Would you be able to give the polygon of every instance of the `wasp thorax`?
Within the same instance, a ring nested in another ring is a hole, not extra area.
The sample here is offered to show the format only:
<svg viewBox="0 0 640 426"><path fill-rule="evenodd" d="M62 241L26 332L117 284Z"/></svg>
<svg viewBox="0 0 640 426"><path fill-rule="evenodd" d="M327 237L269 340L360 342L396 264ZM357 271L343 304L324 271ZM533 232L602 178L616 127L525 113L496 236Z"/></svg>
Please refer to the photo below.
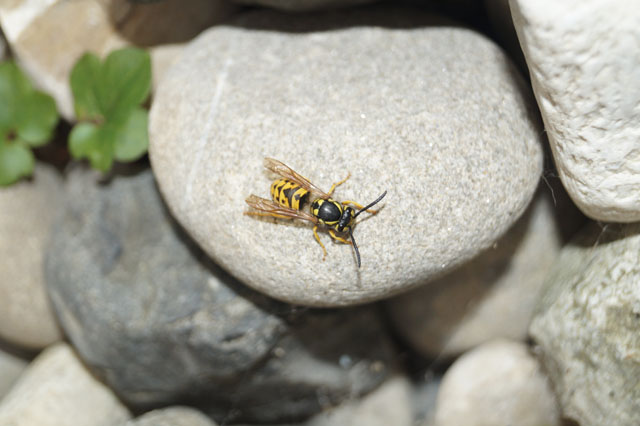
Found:
<svg viewBox="0 0 640 426"><path fill-rule="evenodd" d="M347 206L343 211L343 212L338 222L337 231L342 232L349 229L352 221L355 216L355 212L353 208Z"/></svg>

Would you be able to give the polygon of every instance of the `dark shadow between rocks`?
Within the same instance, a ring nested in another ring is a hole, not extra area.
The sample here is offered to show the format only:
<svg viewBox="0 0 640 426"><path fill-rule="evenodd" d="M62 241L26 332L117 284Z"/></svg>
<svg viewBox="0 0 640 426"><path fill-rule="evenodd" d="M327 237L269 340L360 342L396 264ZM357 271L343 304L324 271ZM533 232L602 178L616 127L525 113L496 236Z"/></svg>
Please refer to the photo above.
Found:
<svg viewBox="0 0 640 426"><path fill-rule="evenodd" d="M107 7L107 12L113 26L120 35L134 45L142 47L147 47L188 42L208 27L220 23L234 13L237 8L232 2L216 0L167 0L151 2L139 2L135 3L127 0L111 0Z"/></svg>
<svg viewBox="0 0 640 426"><path fill-rule="evenodd" d="M427 6L419 8L408 4L388 3L376 3L378 4L363 5L334 10L327 10L311 12L290 13L266 9L258 9L244 13L236 18L225 22L224 25L260 31L270 31L288 33L305 33L329 31L357 27L377 27L391 29L406 29L441 26L466 28L463 24L455 22L439 14L437 8Z"/></svg>

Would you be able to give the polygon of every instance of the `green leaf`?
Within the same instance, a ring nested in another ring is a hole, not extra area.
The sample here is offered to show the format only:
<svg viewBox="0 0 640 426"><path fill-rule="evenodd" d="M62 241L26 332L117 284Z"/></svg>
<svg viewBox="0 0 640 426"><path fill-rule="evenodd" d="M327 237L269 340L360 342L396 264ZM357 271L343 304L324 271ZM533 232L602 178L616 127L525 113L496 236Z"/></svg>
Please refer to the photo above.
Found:
<svg viewBox="0 0 640 426"><path fill-rule="evenodd" d="M28 146L42 146L50 139L58 119L58 115L54 99L40 91L35 90L27 78L12 61L0 63L0 185L7 185L16 181L22 177L30 175L33 171L34 163L34 158Z"/></svg>
<svg viewBox="0 0 640 426"><path fill-rule="evenodd" d="M136 48L125 48L112 52L106 59L102 71L101 88L105 116L109 118L116 114L120 114L141 104L149 95L151 84L151 61L149 53L144 50Z"/></svg>
<svg viewBox="0 0 640 426"><path fill-rule="evenodd" d="M102 171L106 171L111 167L113 160L113 143L106 138L107 132L92 123L78 123L72 130L69 136L69 147L71 155L76 159L87 158L93 168Z"/></svg>
<svg viewBox="0 0 640 426"><path fill-rule="evenodd" d="M133 161L141 157L147 151L148 145L148 112L141 108L135 108L121 126L118 127L114 142L115 142L114 150L116 159L120 161Z"/></svg>
<svg viewBox="0 0 640 426"><path fill-rule="evenodd" d="M18 111L16 123L16 132L19 137L32 147L36 147L46 144L51 138L54 128L58 121L58 115L55 102L52 97L41 92L34 91L23 97L18 106Z"/></svg>
<svg viewBox="0 0 640 426"><path fill-rule="evenodd" d="M20 143L3 141L0 141L0 186L6 186L15 182L22 177L31 175L34 167L34 158L32 152L27 147Z"/></svg>
<svg viewBox="0 0 640 426"><path fill-rule="evenodd" d="M76 115L79 120L92 119L100 117L104 114L104 108L99 98L99 87L101 83L101 64L99 58L95 55L90 53L86 53L78 60L71 71L70 80L70 84L74 100L74 107Z"/></svg>
<svg viewBox="0 0 640 426"><path fill-rule="evenodd" d="M17 111L17 107L22 97L34 90L26 77L12 61L0 63L0 101L0 130L4 133L15 126Z"/></svg>
<svg viewBox="0 0 640 426"><path fill-rule="evenodd" d="M147 131L148 113L139 106L149 95L151 84L151 63L150 56L145 50L134 48L126 48L111 52L102 64L95 55L87 54L82 57L72 71L71 82L78 119L92 121L78 124L70 134L69 143L71 154L77 158L88 158L94 168L105 171L110 168L114 159L121 161L132 161L145 154L148 144L148 135Z"/></svg>

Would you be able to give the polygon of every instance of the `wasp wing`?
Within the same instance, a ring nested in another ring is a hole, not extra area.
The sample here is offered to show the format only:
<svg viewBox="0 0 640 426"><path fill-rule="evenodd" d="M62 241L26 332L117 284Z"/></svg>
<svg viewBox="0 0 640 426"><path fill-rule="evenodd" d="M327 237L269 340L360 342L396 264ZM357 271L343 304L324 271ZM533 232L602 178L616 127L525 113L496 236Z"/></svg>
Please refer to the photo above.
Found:
<svg viewBox="0 0 640 426"><path fill-rule="evenodd" d="M298 184L305 189L311 192L314 192L324 199L330 198L330 196L313 184L307 179L296 172L278 160L271 158L264 158L264 164L265 168L281 176Z"/></svg>
<svg viewBox="0 0 640 426"><path fill-rule="evenodd" d="M244 201L251 207L258 212L247 212L247 214L262 215L284 218L289 218L306 220L316 224L318 223L317 218L308 213L302 211L289 208L280 205L270 200L253 195L251 195Z"/></svg>

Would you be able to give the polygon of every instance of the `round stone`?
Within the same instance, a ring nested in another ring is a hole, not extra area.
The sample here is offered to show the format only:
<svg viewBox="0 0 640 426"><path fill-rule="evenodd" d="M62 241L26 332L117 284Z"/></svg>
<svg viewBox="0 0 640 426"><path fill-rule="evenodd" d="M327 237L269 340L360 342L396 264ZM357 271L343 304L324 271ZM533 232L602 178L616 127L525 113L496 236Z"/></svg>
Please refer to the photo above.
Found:
<svg viewBox="0 0 640 426"><path fill-rule="evenodd" d="M213 27L191 44L161 83L150 116L150 156L159 185L172 212L205 251L241 281L276 298L303 305L336 306L367 302L401 292L446 272L492 244L523 213L538 183L542 163L541 130L535 117L533 99L521 77L499 47L479 34L406 9L374 8L294 17L269 11L250 12L228 26ZM351 173L351 178L335 190L334 198L367 204L387 190L378 215L360 214L354 233L363 261L358 269L352 247L332 241L326 231L319 234L327 250L326 262L308 221L250 217L245 198L251 194L270 199L269 188L275 177L262 168L264 156L280 160L324 190Z"/></svg>
<svg viewBox="0 0 640 426"><path fill-rule="evenodd" d="M61 204L62 193L60 177L52 167L40 165L35 169L33 178L19 182L9 187L0 189L0 260L0 329L0 337L13 344L32 349L40 349L60 339L62 334L50 305L46 290L43 268L44 253L51 229Z"/></svg>
<svg viewBox="0 0 640 426"><path fill-rule="evenodd" d="M526 344L499 339L480 346L460 357L447 371L443 378L436 405L435 426L455 426L464 424L470 426L507 426L516 425L523 426L560 426L560 415L555 398L548 381L537 360L529 351Z"/></svg>

